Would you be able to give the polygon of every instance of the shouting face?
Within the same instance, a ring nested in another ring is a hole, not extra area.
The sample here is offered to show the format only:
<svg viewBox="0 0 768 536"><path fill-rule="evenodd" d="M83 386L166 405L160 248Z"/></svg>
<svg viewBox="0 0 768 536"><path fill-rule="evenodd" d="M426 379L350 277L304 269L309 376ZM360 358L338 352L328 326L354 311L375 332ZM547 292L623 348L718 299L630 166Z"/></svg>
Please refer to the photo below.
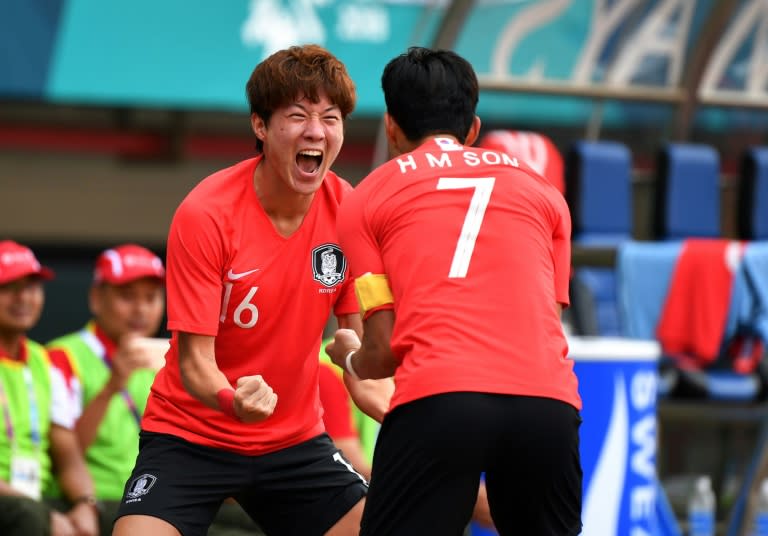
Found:
<svg viewBox="0 0 768 536"><path fill-rule="evenodd" d="M275 110L267 123L255 114L252 118L252 126L255 134L263 143L264 158L263 163L265 176L278 180L283 188L298 194L312 195L320 186L327 172L337 157L343 142L343 121L340 109L330 101L324 92L320 92L318 102L313 102L303 97L294 102Z"/></svg>

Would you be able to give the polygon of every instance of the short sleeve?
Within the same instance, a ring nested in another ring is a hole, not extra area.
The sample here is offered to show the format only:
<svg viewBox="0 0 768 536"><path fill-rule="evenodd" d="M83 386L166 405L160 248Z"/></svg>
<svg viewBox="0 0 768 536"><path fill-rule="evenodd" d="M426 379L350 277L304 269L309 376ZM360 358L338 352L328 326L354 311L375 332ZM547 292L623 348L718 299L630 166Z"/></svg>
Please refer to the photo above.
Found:
<svg viewBox="0 0 768 536"><path fill-rule="evenodd" d="M197 204L187 200L180 205L174 216L169 233L167 245L167 273L166 277L167 297L168 327L169 331L180 331L203 335L215 336L218 330L222 291L223 286L222 281L224 250L222 229L212 214Z"/></svg>
<svg viewBox="0 0 768 536"><path fill-rule="evenodd" d="M350 265L350 272L354 278L366 273L385 274L384 266L371 225L367 219L366 208L366 193L360 190L354 190L342 203L337 220L337 227L340 241L342 248L348 256Z"/></svg>
<svg viewBox="0 0 768 536"><path fill-rule="evenodd" d="M354 289L354 280L347 273L347 280L345 281L340 293L339 297L334 306L334 315L337 317L344 315L358 313L360 308L357 301Z"/></svg>

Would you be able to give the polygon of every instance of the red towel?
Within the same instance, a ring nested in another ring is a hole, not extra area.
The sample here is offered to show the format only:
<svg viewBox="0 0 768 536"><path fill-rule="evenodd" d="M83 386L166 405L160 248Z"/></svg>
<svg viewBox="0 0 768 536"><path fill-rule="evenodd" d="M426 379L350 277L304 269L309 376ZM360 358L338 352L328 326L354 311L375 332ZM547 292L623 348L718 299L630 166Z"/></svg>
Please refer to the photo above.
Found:
<svg viewBox="0 0 768 536"><path fill-rule="evenodd" d="M665 304L657 328L657 338L664 352L672 356L679 356L682 363L689 366L697 364L702 368L712 363L718 356L723 339L729 308L735 266L740 259L744 248L742 243L718 239L688 239L684 243L673 273Z"/></svg>

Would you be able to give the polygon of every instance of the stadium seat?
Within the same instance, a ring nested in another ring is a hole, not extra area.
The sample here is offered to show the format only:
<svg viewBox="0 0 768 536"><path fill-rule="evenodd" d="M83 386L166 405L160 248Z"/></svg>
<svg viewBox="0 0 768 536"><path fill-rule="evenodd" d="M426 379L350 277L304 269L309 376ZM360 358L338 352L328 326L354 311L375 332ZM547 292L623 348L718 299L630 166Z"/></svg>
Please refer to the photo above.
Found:
<svg viewBox="0 0 768 536"><path fill-rule="evenodd" d="M741 182L738 196L739 230L740 237L749 240L768 240L768 147L752 147L746 151L742 159L740 177Z"/></svg>
<svg viewBox="0 0 768 536"><path fill-rule="evenodd" d="M566 175L566 195L572 215L574 240L581 244L600 246L613 246L631 237L632 231L631 177L632 163L630 151L626 146L617 142L603 141L594 142L582 141L573 145L567 154Z"/></svg>
<svg viewBox="0 0 768 536"><path fill-rule="evenodd" d="M654 222L656 238L662 240L674 240L698 237L717 237L721 236L720 217L720 162L718 152L712 147L707 145L670 143L662 148L657 159L656 180L656 206Z"/></svg>
<svg viewBox="0 0 768 536"><path fill-rule="evenodd" d="M607 141L581 141L574 144L567 153L566 176L566 197L572 214L574 243L582 247L615 247L632 236L632 196L631 191L632 163L630 151L622 143ZM620 331L617 303L615 269L603 267L579 267L574 273L572 284L572 307L576 331L583 335L618 335Z"/></svg>

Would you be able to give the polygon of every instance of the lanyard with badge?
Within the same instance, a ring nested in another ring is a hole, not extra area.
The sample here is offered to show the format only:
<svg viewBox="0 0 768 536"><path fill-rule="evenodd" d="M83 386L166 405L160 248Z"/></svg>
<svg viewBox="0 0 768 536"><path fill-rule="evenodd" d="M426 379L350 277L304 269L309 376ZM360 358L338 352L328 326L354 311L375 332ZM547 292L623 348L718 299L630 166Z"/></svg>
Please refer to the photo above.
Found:
<svg viewBox="0 0 768 536"><path fill-rule="evenodd" d="M5 431L11 447L10 484L12 488L33 498L40 499L42 488L41 445L42 441L39 408L31 372L28 366L24 366L22 373L29 400L30 434L32 445L32 452L25 452L20 449L13 423L10 410L10 403L1 380L0 383L0 402L5 423Z"/></svg>

